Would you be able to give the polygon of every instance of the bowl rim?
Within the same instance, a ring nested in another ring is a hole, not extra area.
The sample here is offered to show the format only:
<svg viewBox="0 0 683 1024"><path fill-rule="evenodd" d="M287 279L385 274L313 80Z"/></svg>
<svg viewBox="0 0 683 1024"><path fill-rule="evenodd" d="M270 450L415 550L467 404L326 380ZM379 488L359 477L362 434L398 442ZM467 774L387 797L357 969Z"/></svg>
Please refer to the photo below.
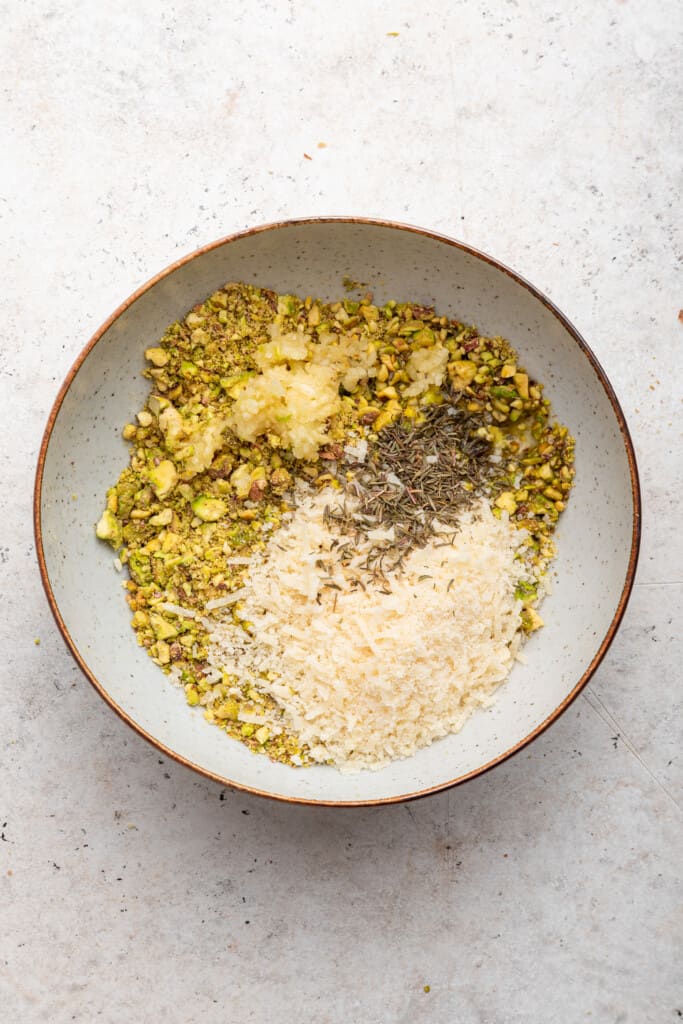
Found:
<svg viewBox="0 0 683 1024"><path fill-rule="evenodd" d="M271 222L227 235L202 246L171 263L132 293L95 332L74 361L59 390L49 414L38 454L33 501L33 519L37 558L42 584L53 616L71 654L83 673L101 697L120 718L158 751L182 765L226 787L291 804L332 807L359 807L401 803L444 791L484 774L522 750L555 722L582 692L604 658L620 626L633 588L640 548L642 509L640 483L634 447L624 413L606 373L589 345L574 325L548 297L522 276L500 261L470 245L438 232L397 221L364 217L336 216L314 216ZM310 224L358 224L392 229L419 235L453 247L500 270L533 295L559 321L587 358L609 400L618 423L628 460L633 506L631 546L626 577L613 618L591 662L570 692L554 711L519 742L485 764L457 777L417 791L395 796L348 801L287 796L240 783L207 769L171 749L142 727L115 701L89 668L71 636L62 616L49 579L43 545L41 508L44 468L52 432L65 397L86 358L117 319L145 293L176 270L206 253L240 239L265 232Z"/></svg>

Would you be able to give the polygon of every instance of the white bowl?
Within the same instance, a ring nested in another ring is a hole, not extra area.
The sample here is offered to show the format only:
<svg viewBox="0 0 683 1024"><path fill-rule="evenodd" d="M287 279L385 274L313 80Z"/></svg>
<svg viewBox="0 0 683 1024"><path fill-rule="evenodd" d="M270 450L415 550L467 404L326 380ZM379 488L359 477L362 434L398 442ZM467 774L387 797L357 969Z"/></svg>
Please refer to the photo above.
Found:
<svg viewBox="0 0 683 1024"><path fill-rule="evenodd" d="M640 498L634 453L624 417L609 382L590 349L562 313L530 284L491 258L443 236L398 224L357 219L310 219L265 226L212 243L164 270L123 304L88 343L63 384L50 415L39 457L35 496L35 527L41 575L58 626L83 672L115 712L164 753L222 783L288 801L341 805L392 802L437 791L476 776L522 748L559 716L587 682L607 650L622 617L634 578L640 533ZM509 339L529 372L545 383L556 415L576 435L576 484L559 529L556 581L542 613L547 625L525 646L527 664L517 666L489 710L476 712L461 731L379 771L343 774L330 767L298 769L270 762L209 725L186 705L182 690L171 683L137 645L110 549L95 540L93 525L100 515L105 491L128 461L120 429L144 403L148 385L141 375L144 349L161 335L165 327L227 280L247 281L281 291L336 298L346 275L366 283L380 303L391 298L435 305L437 310Z"/></svg>

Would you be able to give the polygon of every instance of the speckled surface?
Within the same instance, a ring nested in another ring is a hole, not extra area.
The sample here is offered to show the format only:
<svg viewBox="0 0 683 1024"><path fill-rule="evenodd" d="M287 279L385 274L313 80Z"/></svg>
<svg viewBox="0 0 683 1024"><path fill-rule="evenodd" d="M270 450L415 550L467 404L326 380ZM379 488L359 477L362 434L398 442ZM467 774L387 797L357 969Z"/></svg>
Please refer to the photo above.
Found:
<svg viewBox="0 0 683 1024"><path fill-rule="evenodd" d="M632 3L433 4L428 14L413 3L190 4L118 3L115 14L76 1L60 7L30 1L3 7L3 119L10 135L0 170L4 308L0 373L5 430L0 571L6 603L3 624L0 798L0 1004L7 1021L89 1021L246 1022L273 1015L324 1022L504 1024L587 1021L665 1024L683 1015L680 963L681 731L680 680L681 547L676 510L681 488L679 389L673 372L681 344L680 95L683 14L676 0L662 0L653 14ZM87 338L123 298L164 265L205 241L247 226L288 216L331 213L382 216L417 223L457 236L515 266L562 307L586 335L622 398L639 454L645 497L645 530L639 577L623 628L590 687L554 727L520 756L461 789L411 805L345 812L280 806L222 790L158 756L112 715L67 657L39 587L30 526L32 471L44 420L60 381Z"/></svg>

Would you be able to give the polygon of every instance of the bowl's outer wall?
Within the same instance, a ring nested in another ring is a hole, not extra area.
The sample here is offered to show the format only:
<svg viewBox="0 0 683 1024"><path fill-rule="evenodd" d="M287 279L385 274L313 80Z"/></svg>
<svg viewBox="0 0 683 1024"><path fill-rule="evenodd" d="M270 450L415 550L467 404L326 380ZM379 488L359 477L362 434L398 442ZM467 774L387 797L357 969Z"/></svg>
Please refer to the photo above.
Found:
<svg viewBox="0 0 683 1024"><path fill-rule="evenodd" d="M593 662L617 612L629 571L635 510L626 446L611 401L589 359L551 308L504 270L439 238L395 227L349 222L313 222L287 225L235 238L181 265L137 298L107 329L82 363L56 416L44 459L41 516L45 564L56 604L78 653L107 695L133 723L178 757L232 783L285 798L331 801L372 801L396 798L445 785L500 758L541 726L569 697ZM574 493L561 523L553 594L543 608L547 626L527 644L527 665L517 667L491 709L477 713L459 733L381 771L347 775L325 768L293 770L254 755L188 710L183 696L136 645L111 549L95 540L93 528L103 506L104 493L127 463L127 446L121 441L121 428L144 403L148 383L141 378L144 348L157 340L166 326L226 281L246 281L275 289L331 299L341 296L344 275L365 283L380 303L392 298L417 301L511 340L529 372L544 382L556 414L576 436L577 478Z"/></svg>

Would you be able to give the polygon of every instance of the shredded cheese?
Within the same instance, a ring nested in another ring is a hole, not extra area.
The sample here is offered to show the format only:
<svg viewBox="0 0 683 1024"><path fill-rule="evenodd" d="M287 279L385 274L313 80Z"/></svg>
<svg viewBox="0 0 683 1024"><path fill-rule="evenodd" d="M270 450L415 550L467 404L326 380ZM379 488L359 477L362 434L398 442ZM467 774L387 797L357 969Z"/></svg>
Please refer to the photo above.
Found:
<svg viewBox="0 0 683 1024"><path fill-rule="evenodd" d="M347 565L342 564L340 537L332 532L323 517L329 491L302 499L293 516L251 566L240 616L249 621L249 635L230 617L219 622L209 641L210 664L272 695L283 713L277 720L310 748L311 759L351 769L378 767L395 758L406 757L437 738L458 730L475 707L489 705L494 691L508 675L518 650L521 605L513 594L522 569L516 556L527 538L503 517L497 520L484 500L463 514L455 537L445 532L407 557L402 572L390 574L383 592L376 585L363 588L362 551Z"/></svg>

